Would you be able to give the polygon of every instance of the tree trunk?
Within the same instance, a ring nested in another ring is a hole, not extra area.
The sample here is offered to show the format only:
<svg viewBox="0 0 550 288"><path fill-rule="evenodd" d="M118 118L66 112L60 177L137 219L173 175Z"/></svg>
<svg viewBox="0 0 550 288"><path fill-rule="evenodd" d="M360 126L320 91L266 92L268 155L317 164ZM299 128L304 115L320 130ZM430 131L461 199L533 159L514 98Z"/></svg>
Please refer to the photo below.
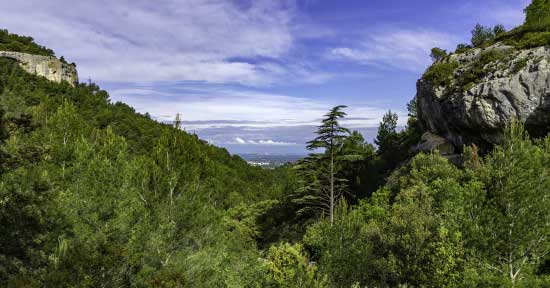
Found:
<svg viewBox="0 0 550 288"><path fill-rule="evenodd" d="M332 149L331 150L331 154L330 173L330 223L332 227L334 220L334 157Z"/></svg>

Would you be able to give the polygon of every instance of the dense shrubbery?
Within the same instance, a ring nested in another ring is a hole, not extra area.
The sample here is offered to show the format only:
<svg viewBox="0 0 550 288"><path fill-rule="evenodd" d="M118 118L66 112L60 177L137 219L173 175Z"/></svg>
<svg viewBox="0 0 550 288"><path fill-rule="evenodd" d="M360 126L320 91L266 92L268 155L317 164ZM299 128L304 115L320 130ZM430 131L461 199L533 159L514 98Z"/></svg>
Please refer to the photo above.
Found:
<svg viewBox="0 0 550 288"><path fill-rule="evenodd" d="M550 218L548 196L550 165L550 138L540 141L532 141L525 134L521 125L516 124L509 129L505 143L485 157L479 156L475 149L467 149L467 163L465 169L459 169L440 156L422 154L415 157L398 184L398 193L394 198L386 187L381 189L353 209L342 203L339 207L334 226L324 221L309 227L304 242L319 265L320 271L328 275L333 287L351 287L355 282L370 287L475 287L547 287L549 278L537 271L546 271L544 258L550 246L548 238Z"/></svg>
<svg viewBox="0 0 550 288"><path fill-rule="evenodd" d="M436 63L431 66L426 72L423 76L423 79L429 81L432 85L437 86L449 86L452 81L452 77L455 70L458 66L458 63L453 62L446 63L442 62L440 63Z"/></svg>
<svg viewBox="0 0 550 288"><path fill-rule="evenodd" d="M46 48L35 43L32 37L19 36L15 34L11 34L6 30L0 29L0 51L9 51L22 52L40 55L49 56L54 56L54 52L50 49Z"/></svg>
<svg viewBox="0 0 550 288"><path fill-rule="evenodd" d="M57 84L26 73L13 61L0 58L0 106L2 110L1 132L3 143L0 147L3 157L0 179L0 286L69 287L133 286L138 287L265 287L272 282L254 241L262 229L255 220L277 202L260 202L267 199L281 199L285 173L247 166L246 162L173 127L155 122L121 103L109 104L107 93L92 85L81 84L74 88L65 83Z"/></svg>

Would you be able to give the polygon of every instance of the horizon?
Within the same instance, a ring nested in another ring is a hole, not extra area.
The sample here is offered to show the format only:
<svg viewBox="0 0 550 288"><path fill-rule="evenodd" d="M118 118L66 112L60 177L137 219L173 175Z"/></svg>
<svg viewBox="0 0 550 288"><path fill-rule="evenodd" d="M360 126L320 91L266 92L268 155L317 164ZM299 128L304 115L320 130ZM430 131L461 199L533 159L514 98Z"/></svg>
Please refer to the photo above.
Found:
<svg viewBox="0 0 550 288"><path fill-rule="evenodd" d="M404 126L407 120L406 103L414 97L416 81L431 62L429 55L432 46L453 50L458 43L469 43L469 32L477 23L488 25L502 24L509 30L524 21L523 9L530 1L438 1L431 0L413 1L350 1L343 5L338 1L245 1L203 0L167 1L151 4L146 1L120 2L104 5L98 1L91 3L74 3L65 0L48 3L40 1L11 2L4 4L0 16L0 25L11 32L32 37L40 44L53 49L58 57L64 56L69 62L76 62L81 80L91 79L110 93L113 102L121 101L161 122L172 121L179 112L184 129L217 146L223 147L233 154L306 155L305 142L313 138L315 127L330 108L339 104L347 105L348 117L341 124L360 133L371 143L382 117L390 109L399 115L399 126Z"/></svg>

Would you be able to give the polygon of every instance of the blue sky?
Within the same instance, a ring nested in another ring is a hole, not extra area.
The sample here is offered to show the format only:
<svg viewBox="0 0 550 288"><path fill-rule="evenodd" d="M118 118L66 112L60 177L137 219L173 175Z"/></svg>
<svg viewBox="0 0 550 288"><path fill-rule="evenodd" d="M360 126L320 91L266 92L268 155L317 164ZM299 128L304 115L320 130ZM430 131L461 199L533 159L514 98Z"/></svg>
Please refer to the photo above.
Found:
<svg viewBox="0 0 550 288"><path fill-rule="evenodd" d="M336 105L345 104L350 118L342 124L360 131L370 140L374 136L381 117L389 109L398 113L401 125L406 122L406 103L415 95L415 82L430 63L429 50L435 46L452 50L458 43L469 42L469 32L476 23L487 25L504 24L508 29L523 22L523 10L530 0L480 0L476 1L422 0L186 0L133 1L2 0L0 27L19 34L32 36L41 44L53 49L57 54L77 63L81 81L91 79L109 92L113 101L122 101L134 107L140 112L147 112L160 121L171 121L178 112L183 119L184 129L234 153L304 153L304 143L313 137L314 128L327 110Z"/></svg>

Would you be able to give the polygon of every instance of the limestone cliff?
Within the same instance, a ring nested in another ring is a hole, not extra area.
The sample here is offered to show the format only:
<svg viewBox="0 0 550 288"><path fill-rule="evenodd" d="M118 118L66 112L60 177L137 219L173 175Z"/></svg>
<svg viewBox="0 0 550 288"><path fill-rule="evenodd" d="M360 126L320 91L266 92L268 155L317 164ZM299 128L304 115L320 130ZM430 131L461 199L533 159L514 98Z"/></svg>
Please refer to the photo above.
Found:
<svg viewBox="0 0 550 288"><path fill-rule="evenodd" d="M483 49L477 48L461 54L451 54L433 65L417 84L417 108L419 118L425 130L443 137L452 143L455 147L460 148L465 144L476 144L482 147L488 147L501 142L505 126L515 118L523 122L533 136L545 135L550 132L550 47L541 47L523 50L517 50L499 43ZM444 71L451 71L447 79Z"/></svg>
<svg viewBox="0 0 550 288"><path fill-rule="evenodd" d="M7 51L0 51L0 57L3 57L13 59L17 61L23 69L30 73L45 77L49 80L60 83L65 80L73 86L78 83L78 76L76 68L73 64L65 63L55 57L36 55L26 53Z"/></svg>

